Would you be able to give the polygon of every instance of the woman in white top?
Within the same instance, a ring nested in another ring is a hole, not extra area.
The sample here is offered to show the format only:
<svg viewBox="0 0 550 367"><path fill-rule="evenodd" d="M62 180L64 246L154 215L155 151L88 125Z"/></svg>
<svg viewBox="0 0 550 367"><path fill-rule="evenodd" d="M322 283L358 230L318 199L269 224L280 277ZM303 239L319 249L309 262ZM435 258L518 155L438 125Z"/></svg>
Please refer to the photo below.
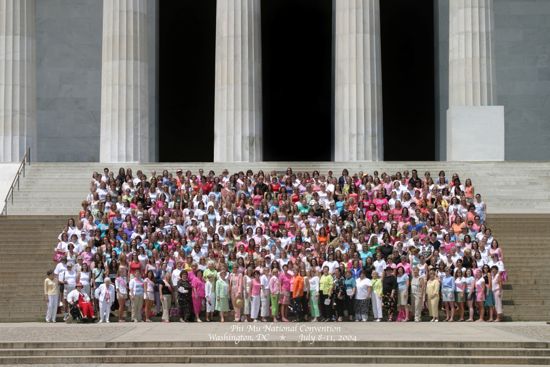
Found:
<svg viewBox="0 0 550 367"><path fill-rule="evenodd" d="M90 289L91 289L90 285L90 281L91 273L89 269L89 267L87 263L82 263L82 267L80 272L79 273L79 279L77 282L81 283L83 286L83 292L89 296L90 298L91 296Z"/></svg>
<svg viewBox="0 0 550 367"><path fill-rule="evenodd" d="M308 292L310 308L310 313L313 321L315 322L320 315L319 304L319 277L316 269L312 267L309 273L308 281L309 285Z"/></svg>
<svg viewBox="0 0 550 367"><path fill-rule="evenodd" d="M372 289L371 280L367 278L365 273L366 272L362 271L359 278L356 281L355 307L355 321L361 321L366 322L368 317L368 300L371 296Z"/></svg>

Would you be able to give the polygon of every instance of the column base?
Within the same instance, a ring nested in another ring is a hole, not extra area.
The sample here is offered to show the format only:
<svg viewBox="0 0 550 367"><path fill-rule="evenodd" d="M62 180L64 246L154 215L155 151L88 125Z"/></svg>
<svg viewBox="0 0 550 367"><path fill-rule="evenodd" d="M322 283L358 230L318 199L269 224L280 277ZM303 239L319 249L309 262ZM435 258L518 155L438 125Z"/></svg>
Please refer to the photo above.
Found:
<svg viewBox="0 0 550 367"><path fill-rule="evenodd" d="M447 161L504 161L505 157L505 141L504 106L459 106L449 108L447 112Z"/></svg>

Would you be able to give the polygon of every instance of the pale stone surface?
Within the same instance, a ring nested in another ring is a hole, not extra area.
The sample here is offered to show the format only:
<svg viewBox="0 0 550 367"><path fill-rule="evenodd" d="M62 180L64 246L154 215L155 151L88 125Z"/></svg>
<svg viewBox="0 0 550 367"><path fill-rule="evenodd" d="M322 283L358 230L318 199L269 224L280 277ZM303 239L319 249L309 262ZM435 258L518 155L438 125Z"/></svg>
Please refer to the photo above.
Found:
<svg viewBox="0 0 550 367"><path fill-rule="evenodd" d="M499 0L494 2L495 31L494 36L498 102L505 106L506 133L506 160L550 160L550 107L550 1L540 0Z"/></svg>
<svg viewBox="0 0 550 367"><path fill-rule="evenodd" d="M260 0L218 0L216 18L215 102L214 135L214 162L262 161L262 94L261 71L261 27Z"/></svg>
<svg viewBox="0 0 550 367"><path fill-rule="evenodd" d="M323 335L356 336L357 341L395 342L404 341L442 341L451 342L455 341L526 342L550 341L549 327L543 322L509 322L498 325L494 323L456 323L451 327L444 323L436 324L427 322L419 323L357 323L351 322L323 324L317 323L266 323L247 324L223 323L187 323L183 325L177 322L169 323L154 322L122 325L117 323L88 325L59 323L55 325L43 323L8 323L0 324L0 342L63 342L76 343L85 341L89 342L88 348L97 348L102 346L103 342L162 341L176 342L185 341L211 341L211 336L254 336L261 333L267 336L269 341L289 342L299 341L300 337L308 334ZM52 339L52 330L56 331ZM486 336L491 335L490 341Z"/></svg>
<svg viewBox="0 0 550 367"><path fill-rule="evenodd" d="M493 0L450 0L449 51L449 106L474 106L495 105L494 89L495 85L495 71L493 53L493 32L494 28L493 5Z"/></svg>
<svg viewBox="0 0 550 367"><path fill-rule="evenodd" d="M504 110L503 106L456 106L449 108L447 118L447 159L451 161L503 161L505 153L504 144Z"/></svg>
<svg viewBox="0 0 550 367"><path fill-rule="evenodd" d="M335 4L335 111L335 161L383 160L382 82L380 36L380 11L379 0L337 0Z"/></svg>
<svg viewBox="0 0 550 367"><path fill-rule="evenodd" d="M31 154L36 155L36 85L35 30L35 0L0 0L0 139L0 162L19 162L24 155L27 147L31 147Z"/></svg>
<svg viewBox="0 0 550 367"><path fill-rule="evenodd" d="M104 1L103 14L102 92L101 109L101 135L100 162L145 162L149 161L148 71L147 22L147 0L110 0Z"/></svg>
<svg viewBox="0 0 550 367"><path fill-rule="evenodd" d="M0 163L0 212L2 212L4 205L4 200L13 181L17 172L19 165L18 163Z"/></svg>
<svg viewBox="0 0 550 367"><path fill-rule="evenodd" d="M36 4L36 22L37 134L37 159L41 161L66 162L66 161L95 162L99 161L101 112L102 0L38 0Z"/></svg>

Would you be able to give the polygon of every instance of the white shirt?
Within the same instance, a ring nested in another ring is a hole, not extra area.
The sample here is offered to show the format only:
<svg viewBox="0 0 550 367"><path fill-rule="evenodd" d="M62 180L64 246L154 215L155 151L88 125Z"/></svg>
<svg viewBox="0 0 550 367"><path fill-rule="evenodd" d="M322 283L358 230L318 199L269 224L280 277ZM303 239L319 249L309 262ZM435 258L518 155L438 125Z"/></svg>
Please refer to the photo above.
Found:
<svg viewBox="0 0 550 367"><path fill-rule="evenodd" d="M89 302L90 300L89 296L84 293L80 293L79 291L78 289L73 289L67 296L67 302L71 304L75 304L78 303L79 297L80 294L82 294L83 295L86 302Z"/></svg>
<svg viewBox="0 0 550 367"><path fill-rule="evenodd" d="M115 289L113 285L111 283L108 288L105 283L102 283L97 289L95 293L95 294L101 303L102 302L106 301L107 293L109 293L109 304L112 305L115 299Z"/></svg>
<svg viewBox="0 0 550 367"><path fill-rule="evenodd" d="M59 280L65 282L63 283L67 285L70 287L75 287L76 285L77 272L73 270L67 270L59 274Z"/></svg>
<svg viewBox="0 0 550 367"><path fill-rule="evenodd" d="M357 279L356 280L356 293L355 298L358 300L362 300L367 299L368 295L368 290L372 285L371 280L367 278L363 279L359 278Z"/></svg>
<svg viewBox="0 0 550 367"><path fill-rule="evenodd" d="M179 282L180 275L182 270L177 268L175 269L174 269L171 275L171 278L172 284L174 287L177 286L178 280Z"/></svg>
<svg viewBox="0 0 550 367"><path fill-rule="evenodd" d="M386 268L386 264L385 260L381 259L383 260L378 260L374 261L373 265L375 268L375 269L379 276L382 276L383 273L385 268Z"/></svg>

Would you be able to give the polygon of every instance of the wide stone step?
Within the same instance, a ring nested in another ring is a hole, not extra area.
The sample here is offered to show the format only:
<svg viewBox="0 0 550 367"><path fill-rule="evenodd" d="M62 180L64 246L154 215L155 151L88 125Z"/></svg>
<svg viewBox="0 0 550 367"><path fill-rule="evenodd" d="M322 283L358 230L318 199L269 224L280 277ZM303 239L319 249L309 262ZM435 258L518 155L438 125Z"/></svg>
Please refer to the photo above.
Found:
<svg viewBox="0 0 550 367"><path fill-rule="evenodd" d="M257 348L233 346L229 347L218 347L212 346L207 348L195 347L149 348L145 347L135 348L96 348L22 349L0 349L0 357L15 356L94 356L106 354L114 355L171 355L175 356L186 355L313 355L343 355L366 356L376 355L380 356L397 355L430 356L434 354L434 348L415 348L389 347L316 347L314 342L311 346L297 347L265 347ZM550 350L537 348L524 349L516 348L470 348L466 350L462 348L442 348L438 350L438 354L448 356L458 355L467 356L522 356L537 357L550 356Z"/></svg>
<svg viewBox="0 0 550 367"><path fill-rule="evenodd" d="M168 355L160 356L143 355L135 356L125 356L111 355L106 353L100 356L86 356L78 357L78 363L103 363L107 364L126 363L158 364L175 363L204 363L227 364L246 364L269 363L277 362L279 364L329 364L364 364L368 363L387 364L399 363L414 364L481 364L504 365L519 364L548 365L550 361L549 357L497 356L475 356L471 357L461 356L444 356L438 355L424 356L402 355L378 355L360 356L338 355L270 355L203 355L181 356ZM70 364L75 362L75 356L42 356L30 357L0 357L0 364Z"/></svg>

